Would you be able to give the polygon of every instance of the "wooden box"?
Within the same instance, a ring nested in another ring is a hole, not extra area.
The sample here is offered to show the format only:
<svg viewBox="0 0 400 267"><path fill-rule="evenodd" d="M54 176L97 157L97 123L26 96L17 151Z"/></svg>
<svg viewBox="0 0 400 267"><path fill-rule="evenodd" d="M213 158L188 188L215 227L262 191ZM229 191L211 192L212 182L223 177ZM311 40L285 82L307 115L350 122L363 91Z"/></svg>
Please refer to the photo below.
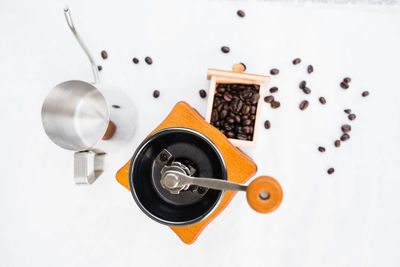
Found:
<svg viewBox="0 0 400 267"><path fill-rule="evenodd" d="M238 147L249 147L254 145L257 141L260 124L260 114L262 107L263 98L265 95L265 89L269 82L270 78L269 76L265 76L252 74L242 73L244 67L241 67L242 64L236 64L232 67L233 71L228 71L213 69L208 69L207 75L207 79L210 80L210 84L207 107L206 118L205 118L207 122L211 123L211 116L213 108L214 97L216 90L217 85L221 83L240 84L253 84L261 86L259 90L260 97L257 104L256 115L254 123L253 136L252 140L244 140L229 138L231 143Z"/></svg>

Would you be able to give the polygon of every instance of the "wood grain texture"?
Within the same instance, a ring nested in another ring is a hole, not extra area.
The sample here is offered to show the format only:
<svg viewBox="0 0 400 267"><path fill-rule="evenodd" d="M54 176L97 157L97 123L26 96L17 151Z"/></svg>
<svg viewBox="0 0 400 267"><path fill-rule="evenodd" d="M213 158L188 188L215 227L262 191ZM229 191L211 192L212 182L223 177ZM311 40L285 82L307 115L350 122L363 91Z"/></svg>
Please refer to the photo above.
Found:
<svg viewBox="0 0 400 267"><path fill-rule="evenodd" d="M167 117L151 134L163 129L173 127L182 127L194 129L208 136L220 150L224 158L228 172L228 180L233 182L244 183L257 172L257 167L251 158L232 145L222 133L204 120L200 114L185 102L178 102ZM228 191L224 195L220 203L210 215L201 221L193 225L180 227L170 227L184 243L189 244L193 243L208 224L222 212L227 207L236 192ZM128 162L118 171L116 177L117 181L129 190L129 168L130 162Z"/></svg>

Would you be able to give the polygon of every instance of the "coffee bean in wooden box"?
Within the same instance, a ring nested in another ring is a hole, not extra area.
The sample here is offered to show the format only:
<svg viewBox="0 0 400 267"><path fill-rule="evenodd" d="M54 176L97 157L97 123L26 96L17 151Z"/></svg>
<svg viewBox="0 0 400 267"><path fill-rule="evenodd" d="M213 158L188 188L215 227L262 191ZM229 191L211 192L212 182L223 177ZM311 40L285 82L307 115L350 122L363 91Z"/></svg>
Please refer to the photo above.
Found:
<svg viewBox="0 0 400 267"><path fill-rule="evenodd" d="M214 69L208 69L207 77L210 82L206 117L206 121L210 123L224 133L231 143L238 147L251 147L257 143L261 120L260 115L262 108L266 87L269 83L270 77L261 75L243 73L244 68L239 67L242 64L236 64L232 67L233 71L229 71Z"/></svg>

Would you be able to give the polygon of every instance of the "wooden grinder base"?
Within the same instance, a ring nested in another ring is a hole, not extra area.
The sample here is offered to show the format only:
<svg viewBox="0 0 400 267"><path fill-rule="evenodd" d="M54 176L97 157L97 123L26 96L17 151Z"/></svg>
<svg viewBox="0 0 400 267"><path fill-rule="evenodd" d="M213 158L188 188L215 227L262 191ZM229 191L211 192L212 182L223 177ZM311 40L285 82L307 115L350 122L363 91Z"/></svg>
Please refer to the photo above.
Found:
<svg viewBox="0 0 400 267"><path fill-rule="evenodd" d="M182 127L194 129L210 138L219 149L223 156L227 167L228 175L228 180L239 183L244 183L256 173L257 167L255 163L245 154L232 145L222 133L204 120L200 114L185 102L178 102L167 117L151 134L163 129L173 127ZM192 225L180 227L170 227L184 243L189 244L193 243L208 224L226 208L235 194L233 191L226 191L220 203L212 213L207 217L201 221ZM129 190L129 172L130 160L117 173L116 177L117 181Z"/></svg>

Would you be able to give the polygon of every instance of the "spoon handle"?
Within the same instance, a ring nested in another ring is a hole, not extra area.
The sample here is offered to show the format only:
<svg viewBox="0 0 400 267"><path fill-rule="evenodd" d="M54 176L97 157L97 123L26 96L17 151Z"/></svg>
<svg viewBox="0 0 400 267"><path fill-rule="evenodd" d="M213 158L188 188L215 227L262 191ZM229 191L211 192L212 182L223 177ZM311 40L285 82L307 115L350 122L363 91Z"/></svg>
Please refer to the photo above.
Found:
<svg viewBox="0 0 400 267"><path fill-rule="evenodd" d="M64 7L64 14L68 25L78 42L86 54L91 64L93 74L94 78L94 84L97 84L99 81L98 69L97 65L94 61L92 56L89 51L87 47L78 33L73 23L72 19L71 14L68 7Z"/></svg>

